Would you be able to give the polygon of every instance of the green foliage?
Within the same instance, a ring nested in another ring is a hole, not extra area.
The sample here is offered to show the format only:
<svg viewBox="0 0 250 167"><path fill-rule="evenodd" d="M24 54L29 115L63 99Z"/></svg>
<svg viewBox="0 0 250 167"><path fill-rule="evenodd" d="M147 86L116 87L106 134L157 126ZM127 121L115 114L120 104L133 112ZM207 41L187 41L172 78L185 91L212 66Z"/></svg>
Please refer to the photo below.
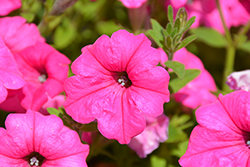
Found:
<svg viewBox="0 0 250 167"><path fill-rule="evenodd" d="M165 66L172 69L180 79L183 79L185 74L185 65L179 62L175 61L168 61L163 64L167 65Z"/></svg>
<svg viewBox="0 0 250 167"><path fill-rule="evenodd" d="M250 41L245 42L247 43L243 43L238 46L238 49L240 49L249 53L250 53Z"/></svg>
<svg viewBox="0 0 250 167"><path fill-rule="evenodd" d="M185 75L183 79L181 81L179 78L175 78L170 80L169 85L171 88L173 92L171 93L175 93L177 92L188 83L194 79L200 74L200 70L196 69L186 69L185 71Z"/></svg>
<svg viewBox="0 0 250 167"><path fill-rule="evenodd" d="M222 34L217 31L213 29L204 27L199 27L201 28L198 28L190 30L190 32L198 36L197 40L199 40L205 43L210 46L215 47L225 47L227 46L227 42L225 38Z"/></svg>
<svg viewBox="0 0 250 167"><path fill-rule="evenodd" d="M151 162L151 167L166 167L167 163L165 159L163 158L162 158L155 156L151 156L151 160L150 158Z"/></svg>
<svg viewBox="0 0 250 167"><path fill-rule="evenodd" d="M158 46L162 48L167 54L169 56L169 60L172 61L173 56L176 51L184 47L196 39L196 35L192 35L185 38L183 38L185 33L188 29L194 22L195 21L195 17L190 18L192 19L187 20L187 13L184 7L179 9L175 19L174 20L173 12L173 8L170 6L168 6L168 18L169 22L166 26L165 30L156 20L152 19L151 20L152 28L153 29L148 31L150 35L154 40Z"/></svg>

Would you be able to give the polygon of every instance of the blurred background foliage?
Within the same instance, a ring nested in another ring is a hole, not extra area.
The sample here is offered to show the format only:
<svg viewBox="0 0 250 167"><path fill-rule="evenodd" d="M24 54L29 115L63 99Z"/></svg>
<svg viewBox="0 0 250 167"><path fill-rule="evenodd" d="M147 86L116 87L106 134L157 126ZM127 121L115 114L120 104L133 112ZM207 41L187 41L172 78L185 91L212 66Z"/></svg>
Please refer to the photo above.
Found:
<svg viewBox="0 0 250 167"><path fill-rule="evenodd" d="M79 0L72 6L67 9L60 15L51 15L51 10L55 0L22 0L22 8L11 13L10 16L19 15L27 19L27 22L34 23L37 25L41 33L46 39L46 41L59 51L67 56L73 61L81 54L81 48L89 44L93 44L97 38L104 34L109 36L114 32L120 29L125 29L133 33L128 14L128 9L122 5L121 1L115 0L98 0L94 1L86 0ZM170 118L169 131L169 139L165 142L160 144L160 147L157 149L145 159L141 159L126 145L121 145L116 141L109 142L103 136L101 141L109 143L101 147L91 146L91 151L87 160L89 167L107 167L105 166L116 167L172 167L179 166L178 160L185 152L187 147L189 136L193 128L197 123L195 119L194 111L175 102L172 97L170 102L164 105L165 114ZM198 38L194 42L187 46L187 49L199 57L202 61L206 69L212 74L219 89L221 89L225 57L225 49L226 45L225 38L214 30L202 27L202 28L189 30L187 34L197 34ZM235 71L250 69L250 45L248 42L237 49L235 64ZM164 6L164 0L151 0L152 7L151 10L151 18L156 19L165 28L167 20L166 10ZM4 127L3 123L8 113L2 111L0 119L1 126ZM239 28L231 28L232 33L237 32ZM146 30L142 30L138 33L144 33L150 38ZM249 33L242 41L249 39ZM157 45L152 41L154 48Z"/></svg>

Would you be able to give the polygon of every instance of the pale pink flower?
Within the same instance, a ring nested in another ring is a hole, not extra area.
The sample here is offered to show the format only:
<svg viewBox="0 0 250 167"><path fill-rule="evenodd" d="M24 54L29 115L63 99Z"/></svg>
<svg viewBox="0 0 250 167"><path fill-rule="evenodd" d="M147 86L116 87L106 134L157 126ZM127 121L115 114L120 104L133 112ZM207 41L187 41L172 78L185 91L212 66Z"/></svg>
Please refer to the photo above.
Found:
<svg viewBox="0 0 250 167"><path fill-rule="evenodd" d="M12 11L17 9L21 7L21 0L1 0L0 3L0 16L3 16L8 14Z"/></svg>
<svg viewBox="0 0 250 167"><path fill-rule="evenodd" d="M50 167L54 166L67 167L87 167L86 158L89 152L89 146L82 144L78 135L75 131L69 129L68 127L64 126L62 120L58 117L54 115L44 116L38 112L28 110L26 114L10 114L7 118L5 122L6 130L4 128L0 128L0 144L0 163L2 167L28 167L33 166Z"/></svg>
<svg viewBox="0 0 250 167"><path fill-rule="evenodd" d="M118 0L122 2L125 7L130 8L137 8L141 6L141 5L147 1L148 0Z"/></svg>
<svg viewBox="0 0 250 167"><path fill-rule="evenodd" d="M197 27L200 25L204 25L208 27L211 27L217 30L222 33L224 33L224 29L222 23L215 1L207 0L195 0L191 1L183 0L167 0L166 2L166 6L171 5L173 6L175 13L177 12L180 7L185 7L188 13L189 18L193 16L196 16L196 20L192 27ZM250 1L246 2L245 0L244 5L241 1L237 0L220 0L220 3L225 21L228 28L232 28L230 27L235 26L243 25L247 23L250 17L250 15L247 9L250 5Z"/></svg>
<svg viewBox="0 0 250 167"><path fill-rule="evenodd" d="M124 30L120 30L112 34L111 38L105 35L102 36L92 45L87 46L82 49L82 55L75 60L72 65L72 72L76 75L67 79L65 83L66 101L64 105L67 113L75 120L84 124L89 123L97 119L99 131L108 139L116 139L121 143L129 143L131 138L137 135L143 131L146 125L145 116L157 117L163 113L163 103L169 101L169 93L168 89L169 75L162 67L156 66L160 60L160 55L159 51L150 46L151 42L143 33L136 36Z"/></svg>
<svg viewBox="0 0 250 167"><path fill-rule="evenodd" d="M250 110L249 106L250 98L250 93L245 91L237 91L226 95L225 96L221 95L219 97L214 103L204 106L200 107L196 112L196 116L197 120L200 125L196 126L192 132L191 135L187 151L181 158L178 162L184 167L216 167L220 166L241 167L248 167L250 154L249 155L250 141L250 120L249 122L250 114Z"/></svg>
<svg viewBox="0 0 250 167"><path fill-rule="evenodd" d="M231 89L236 90L241 90L250 91L250 70L243 70L245 71L234 72L229 75L227 79L227 83L230 87Z"/></svg>
<svg viewBox="0 0 250 167"><path fill-rule="evenodd" d="M188 107L194 109L201 105L207 104L216 100L216 96L209 91L213 91L212 92L217 90L216 85L213 78L207 70L205 69L201 60L193 54L187 51L186 48L183 48L174 53L173 61L177 61L184 64L185 65L185 69L198 69L201 71L200 75L190 82L176 93L174 95L176 101L179 102ZM159 49L161 52L161 64L165 67L164 62L168 60L166 53L161 49Z"/></svg>
<svg viewBox="0 0 250 167"><path fill-rule="evenodd" d="M168 129L169 119L163 113L162 115L156 118L154 117L146 117L146 127L142 133L138 135L131 139L131 142L127 145L136 152L140 158L146 158L147 155L151 153L156 149L159 147L159 143L162 142L166 141L168 138Z"/></svg>
<svg viewBox="0 0 250 167"><path fill-rule="evenodd" d="M23 75L23 79L28 83L23 87L21 93L19 90L19 99L23 108L27 109L38 110L50 99L54 98L57 95L63 91L63 85L68 75L68 68L69 70L68 64L70 64L70 60L65 56L57 51L49 45L45 43L41 42L37 42L36 45L31 46L26 48L18 53L14 54L14 57L17 63L18 68Z"/></svg>
<svg viewBox="0 0 250 167"><path fill-rule="evenodd" d="M6 46L3 41L1 37L0 38L0 103L1 103L6 100L6 98L8 94L8 89L11 90L15 90L20 88L24 86L25 85L25 81L22 79L22 75L21 74L18 70L17 66L12 54L8 48Z"/></svg>

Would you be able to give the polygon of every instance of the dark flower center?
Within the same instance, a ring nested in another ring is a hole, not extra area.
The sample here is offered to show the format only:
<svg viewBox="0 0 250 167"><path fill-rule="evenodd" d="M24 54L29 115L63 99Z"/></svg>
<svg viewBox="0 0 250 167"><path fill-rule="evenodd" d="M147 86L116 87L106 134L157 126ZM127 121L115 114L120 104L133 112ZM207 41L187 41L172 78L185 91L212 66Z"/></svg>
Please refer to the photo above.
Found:
<svg viewBox="0 0 250 167"><path fill-rule="evenodd" d="M119 73L117 81L121 86L127 88L131 86L132 84L131 80L129 78L127 73L126 72L122 72L120 73Z"/></svg>
<svg viewBox="0 0 250 167"><path fill-rule="evenodd" d="M38 80L42 83L44 83L47 79L48 78L47 74L41 74L38 78Z"/></svg>
<svg viewBox="0 0 250 167"><path fill-rule="evenodd" d="M45 158L46 157L44 157L40 154L36 152L31 153L29 156L26 157L28 161L28 163L32 166L36 166L37 167L41 166Z"/></svg>
<svg viewBox="0 0 250 167"><path fill-rule="evenodd" d="M246 145L250 150L250 134L246 133L244 135L243 133L243 137Z"/></svg>

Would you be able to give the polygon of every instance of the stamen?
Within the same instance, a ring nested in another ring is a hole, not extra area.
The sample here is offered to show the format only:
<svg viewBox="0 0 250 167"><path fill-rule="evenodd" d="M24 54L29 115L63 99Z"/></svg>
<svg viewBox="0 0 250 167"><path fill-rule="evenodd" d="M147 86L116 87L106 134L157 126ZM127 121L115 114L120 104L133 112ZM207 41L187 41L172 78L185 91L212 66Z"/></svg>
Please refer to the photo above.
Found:
<svg viewBox="0 0 250 167"><path fill-rule="evenodd" d="M38 79L41 83L45 82L47 78L46 74L43 74L39 76Z"/></svg>
<svg viewBox="0 0 250 167"><path fill-rule="evenodd" d="M30 165L32 166L36 165L34 166L39 166L39 161L36 157L32 157L30 160Z"/></svg>
<svg viewBox="0 0 250 167"><path fill-rule="evenodd" d="M122 76L118 79L118 83L119 83L123 86L125 86L128 81L128 78L126 76Z"/></svg>
<svg viewBox="0 0 250 167"><path fill-rule="evenodd" d="M249 148L250 146L250 141L248 139L247 144Z"/></svg>

